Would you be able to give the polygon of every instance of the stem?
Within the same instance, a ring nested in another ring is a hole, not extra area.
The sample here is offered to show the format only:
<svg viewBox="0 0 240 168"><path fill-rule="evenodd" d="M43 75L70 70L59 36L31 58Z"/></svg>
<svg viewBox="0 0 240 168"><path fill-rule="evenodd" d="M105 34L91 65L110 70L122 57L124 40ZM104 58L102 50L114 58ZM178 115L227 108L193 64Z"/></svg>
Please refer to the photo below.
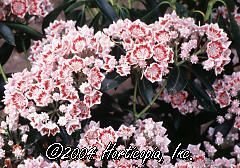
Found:
<svg viewBox="0 0 240 168"><path fill-rule="evenodd" d="M89 14L93 19L95 16L92 10L90 9L92 8L87 7L87 10Z"/></svg>
<svg viewBox="0 0 240 168"><path fill-rule="evenodd" d="M0 73L1 73L5 83L7 83L7 78L5 73L1 64L0 65Z"/></svg>
<svg viewBox="0 0 240 168"><path fill-rule="evenodd" d="M193 55L197 55L201 54L205 52L204 47L202 47L202 48L193 54Z"/></svg>
<svg viewBox="0 0 240 168"><path fill-rule="evenodd" d="M128 8L131 9L132 8L132 4L131 0L128 0Z"/></svg>
<svg viewBox="0 0 240 168"><path fill-rule="evenodd" d="M136 107L137 97L137 93L138 81L138 77L135 82L134 92L133 103L133 110L134 116L136 119L137 114Z"/></svg>
<svg viewBox="0 0 240 168"><path fill-rule="evenodd" d="M27 62L27 69L30 70L31 69L31 65L28 59L27 52L25 45L23 40L21 40L21 42L24 52L25 58Z"/></svg>
<svg viewBox="0 0 240 168"><path fill-rule="evenodd" d="M159 91L154 97L150 103L150 104L147 105L140 113L136 115L136 118L141 118L141 117L145 112L151 108L151 107L155 102L159 96L160 96L164 89L167 83L167 80L165 80L162 86Z"/></svg>
<svg viewBox="0 0 240 168"><path fill-rule="evenodd" d="M177 65L178 61L178 43L176 43L175 45L175 49L174 56L175 54L174 61Z"/></svg>
<svg viewBox="0 0 240 168"><path fill-rule="evenodd" d="M185 64L185 60L183 60L175 64L178 66L183 64L184 62Z"/></svg>

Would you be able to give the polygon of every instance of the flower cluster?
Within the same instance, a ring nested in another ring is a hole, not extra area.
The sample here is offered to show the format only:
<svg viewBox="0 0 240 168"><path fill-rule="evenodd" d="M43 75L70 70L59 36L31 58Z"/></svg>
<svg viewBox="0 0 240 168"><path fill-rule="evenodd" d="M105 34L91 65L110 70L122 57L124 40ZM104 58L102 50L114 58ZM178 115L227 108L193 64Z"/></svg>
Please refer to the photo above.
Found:
<svg viewBox="0 0 240 168"><path fill-rule="evenodd" d="M122 76L130 75L131 66L139 68L147 79L152 82L161 81L164 75L168 74L170 65L169 64L174 62L177 63L182 59L184 61L190 61L195 64L201 61L197 56L204 53L204 50L206 50L207 55L202 62L203 65L206 70L214 69L216 74L222 73L224 66L230 62L230 51L228 48L230 44L226 33L216 25L209 25L197 26L192 18L179 18L174 12L171 14L167 14L163 17L159 18L159 20L153 24L147 25L139 20L133 21L127 20L119 20L103 30L105 34L111 37L117 46L121 46L124 50L124 54L120 58L119 63L116 67L118 73ZM204 43L203 38L207 38Z"/></svg>
<svg viewBox="0 0 240 168"><path fill-rule="evenodd" d="M240 104L238 99L240 88L240 72L235 72L231 75L224 75L224 78L222 79L216 80L214 84L213 83L213 87L215 91L216 97L215 99L216 103L220 105L220 108L226 108L228 112L229 113L224 114L224 117L220 116L216 120L220 123L222 123L226 120L224 119L229 120L236 116L235 121L234 127L240 129L240 108L239 104Z"/></svg>
<svg viewBox="0 0 240 168"><path fill-rule="evenodd" d="M202 26L207 36L210 41L207 43L207 47L206 51L208 55L208 59L207 60L203 62L204 69L209 70L213 68L214 66L215 72L216 74L220 74L224 69L224 65L228 64L231 60L230 57L231 51L229 48L229 47L231 43L228 39L227 34L223 32L223 30L219 28L217 24L212 24L208 25Z"/></svg>
<svg viewBox="0 0 240 168"><path fill-rule="evenodd" d="M26 14L43 17L47 15L53 8L52 5L49 0L4 0L0 2L0 20L5 20L10 14L11 12L14 16L15 15L20 18L24 18Z"/></svg>
<svg viewBox="0 0 240 168"><path fill-rule="evenodd" d="M167 103L171 103L171 104L173 108L177 108L181 113L185 115L185 114L194 112L198 112L199 111L198 106L197 100L193 99L194 100L189 100L188 97L188 92L186 91L180 91L176 93L171 93L173 94L168 93L165 89L161 97L159 97L159 99L165 101Z"/></svg>
<svg viewBox="0 0 240 168"><path fill-rule="evenodd" d="M100 92L101 84L105 76L103 70L106 73L112 71L115 63L114 57L109 54L112 43L109 38L100 32L94 35L93 30L85 26L77 30L75 27L75 22L70 21L66 22L60 21L54 21L46 31L47 38L40 41L35 42L32 48L32 54L31 59L33 67L30 71L25 70L22 72L14 74L5 87L6 89L4 102L6 106L4 111L8 116L8 123L10 130L17 130L19 117L29 120L31 126L39 131L43 135L55 135L60 131L60 127L65 127L68 134L72 134L76 130L81 128L81 121L91 117L90 112L90 108L96 104L100 104L102 92Z"/></svg>
<svg viewBox="0 0 240 168"><path fill-rule="evenodd" d="M158 147L159 150L163 152L163 156L164 162L160 164L155 160L148 160L147 165L148 167L155 168L161 167L168 168L174 167L177 168L184 167L188 168L201 167L208 167L212 168L217 167L235 167L240 166L234 156L238 159L240 159L240 147L237 145L235 145L231 154L234 157L227 159L229 158L222 157L216 158L215 155L217 151L216 147L208 141L204 141L198 145L189 144L186 149L190 151L192 155L192 160L183 160L177 159L175 164L172 165L168 149L169 142L171 141L167 138L166 129L162 126L163 122L154 122L151 118L143 120L138 120L135 126L129 126L121 125L117 132L111 127L104 128L100 128L100 124L93 121L89 122L91 123L85 127L85 131L81 135L78 147L98 147L98 152L96 158L94 158L94 167L102 167L102 162L100 159L103 151L106 147L107 143L112 142L112 143L117 142L121 139L125 141L122 145L118 145L117 150L122 150L126 149L126 142L136 146L139 150L152 150L153 145L154 146ZM87 168L90 162L88 160L82 161L60 161L60 164L54 162L50 162L43 159L44 158L40 156L36 158L29 158L23 161L22 164L18 165L18 168L26 167L34 167L43 166L53 168L78 167L82 167ZM123 158L119 160L112 160L108 161L107 165L109 168L118 167L128 167L126 168L141 167L141 160L130 160ZM209 129L209 135L212 136L215 129ZM215 137L222 139L218 135ZM205 151L201 149L203 147Z"/></svg>
<svg viewBox="0 0 240 168"><path fill-rule="evenodd" d="M79 146L80 148L88 146L92 147L96 146L98 149L97 155L95 159L95 166L101 167L101 157L109 142L116 143L119 138L122 138L123 141L128 141L133 136L133 142L129 145L136 146L140 151L145 150L154 150L152 146L156 146L162 153L168 153L168 146L170 141L167 137L166 133L166 129L162 126L163 122L154 122L151 118L143 120L138 120L135 126L129 126L121 125L117 132L112 127L102 128L101 129L99 124L92 121L90 123L86 128L85 126L85 132L83 133L79 142ZM120 167L124 166L131 167L135 165L141 166L141 160L127 160L123 158L121 160L109 161L110 167ZM147 164L151 167L152 164L158 165L158 162L152 161L149 160ZM118 145L118 150L127 148L123 145Z"/></svg>

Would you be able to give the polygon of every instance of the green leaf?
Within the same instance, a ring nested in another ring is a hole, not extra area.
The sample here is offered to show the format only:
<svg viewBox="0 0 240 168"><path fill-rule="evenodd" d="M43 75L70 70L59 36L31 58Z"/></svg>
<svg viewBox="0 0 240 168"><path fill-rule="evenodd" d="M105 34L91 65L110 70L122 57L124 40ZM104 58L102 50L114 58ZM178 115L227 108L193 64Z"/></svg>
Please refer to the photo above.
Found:
<svg viewBox="0 0 240 168"><path fill-rule="evenodd" d="M231 129L234 123L234 119L230 119L232 120L228 120L221 124L218 123L216 127L215 126L214 135L214 139L215 137L215 136L217 132L221 132L223 134L223 138L224 136L225 138Z"/></svg>
<svg viewBox="0 0 240 168"><path fill-rule="evenodd" d="M35 40L39 40L39 39L43 38L43 35L39 32L32 28L26 25L18 23L8 22L4 22L5 24L13 29L20 31L20 32L28 34L31 38Z"/></svg>
<svg viewBox="0 0 240 168"><path fill-rule="evenodd" d="M20 52L24 52L24 51L23 44L25 48L27 50L28 50L31 44L31 41L29 37L25 35L21 34L16 34L15 36L16 44L16 48L17 52L22 53Z"/></svg>
<svg viewBox="0 0 240 168"><path fill-rule="evenodd" d="M109 90L117 87L127 79L127 77L122 77L115 73L109 73L109 75L108 73L102 83L101 90L102 91L107 91Z"/></svg>
<svg viewBox="0 0 240 168"><path fill-rule="evenodd" d="M197 66L196 66L192 68L192 71L194 75L203 85L212 95L215 95L214 88L213 90L212 84L208 78L206 77L209 77L209 73L211 72L204 71L201 67Z"/></svg>
<svg viewBox="0 0 240 168"><path fill-rule="evenodd" d="M184 89L186 86L188 82L187 77L187 73L185 69L183 67L179 66L175 66L171 71L169 75L167 80L167 84L166 89L167 89L169 93L175 93Z"/></svg>
<svg viewBox="0 0 240 168"><path fill-rule="evenodd" d="M218 114L219 113L211 113L208 111L202 111L195 117L196 119L196 123L198 123L200 125L204 124L213 120L215 120Z"/></svg>
<svg viewBox="0 0 240 168"><path fill-rule="evenodd" d="M176 13L181 17L187 17L188 15L188 9L183 5L181 3L177 2L176 5Z"/></svg>
<svg viewBox="0 0 240 168"><path fill-rule="evenodd" d="M94 28L94 32L95 31L99 30L99 24L98 26L99 22L100 18L101 18L102 14L100 11L92 20L90 24L91 25L89 26Z"/></svg>
<svg viewBox="0 0 240 168"><path fill-rule="evenodd" d="M234 0L224 0L224 2L225 2L227 7L230 12L233 12L235 8L235 4Z"/></svg>
<svg viewBox="0 0 240 168"><path fill-rule="evenodd" d="M71 12L75 9L80 7L80 6L85 4L87 2L85 0L81 0L76 2L75 2L70 5L65 9L65 13L67 13Z"/></svg>
<svg viewBox="0 0 240 168"><path fill-rule="evenodd" d="M11 45L15 46L15 41L14 36L11 30L8 26L3 23L0 23L0 34L6 41L8 43Z"/></svg>
<svg viewBox="0 0 240 168"><path fill-rule="evenodd" d="M118 12L118 16L122 19L129 18L130 16L128 9L124 7L118 6L117 5Z"/></svg>
<svg viewBox="0 0 240 168"><path fill-rule="evenodd" d="M78 26L82 26L86 23L86 19L85 12L83 9L81 12L79 12L76 25Z"/></svg>
<svg viewBox="0 0 240 168"><path fill-rule="evenodd" d="M193 82L189 81L187 87L188 85L187 89L188 87L189 93L190 91L192 95L196 97L195 98L199 101L198 102L206 111L217 112L217 111L214 104L213 103L211 99L204 89L201 88L200 85L197 84Z"/></svg>
<svg viewBox="0 0 240 168"><path fill-rule="evenodd" d="M11 45L5 42L0 48L0 61L1 65L3 65L7 62L11 55L14 47Z"/></svg>
<svg viewBox="0 0 240 168"><path fill-rule="evenodd" d="M42 30L44 33L44 29L49 26L49 24L55 20L56 20L56 19L62 11L69 7L71 5L76 1L74 0L70 0L68 1L67 1L63 3L52 11L44 18L42 26Z"/></svg>
<svg viewBox="0 0 240 168"><path fill-rule="evenodd" d="M118 20L118 16L117 16L115 11L111 5L105 0L96 0L94 1L98 4L97 5L103 13L105 15L112 21L116 21Z"/></svg>
<svg viewBox="0 0 240 168"><path fill-rule="evenodd" d="M137 81L139 82L138 84L139 92L145 103L148 104L151 102L154 95L153 86L153 84L148 80L144 77L141 81L141 79Z"/></svg>
<svg viewBox="0 0 240 168"><path fill-rule="evenodd" d="M147 21L145 20L152 18L150 17L155 17L153 16L157 13L155 12L158 11L161 5L162 5L166 4L170 6L171 5L170 2L166 1L164 1L158 4L149 12L143 17L142 18L141 20Z"/></svg>

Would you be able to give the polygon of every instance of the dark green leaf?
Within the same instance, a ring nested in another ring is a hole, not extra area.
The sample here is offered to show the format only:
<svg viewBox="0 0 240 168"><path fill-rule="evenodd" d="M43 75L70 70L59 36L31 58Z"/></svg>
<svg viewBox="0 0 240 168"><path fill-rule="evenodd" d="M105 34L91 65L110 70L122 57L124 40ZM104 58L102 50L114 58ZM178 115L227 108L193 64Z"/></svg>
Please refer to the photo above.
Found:
<svg viewBox="0 0 240 168"><path fill-rule="evenodd" d="M105 15L112 21L116 21L118 20L118 16L117 16L115 11L111 5L105 0L95 0L95 1L100 9L103 13Z"/></svg>
<svg viewBox="0 0 240 168"><path fill-rule="evenodd" d="M121 19L129 18L130 17L128 9L123 7L117 7L118 9L118 14Z"/></svg>
<svg viewBox="0 0 240 168"><path fill-rule="evenodd" d="M122 77L118 75L115 73L109 73L109 75L108 73L102 83L101 90L103 91L107 91L109 90L117 87L127 79L127 77Z"/></svg>
<svg viewBox="0 0 240 168"><path fill-rule="evenodd" d="M15 41L14 36L11 30L8 26L3 23L0 23L0 34L6 41L7 42L11 45L15 46Z"/></svg>
<svg viewBox="0 0 240 168"><path fill-rule="evenodd" d="M84 12L84 10L80 12L79 12L76 25L79 26L83 26L86 22L85 10Z"/></svg>
<svg viewBox="0 0 240 168"><path fill-rule="evenodd" d="M235 4L234 0L224 0L224 1L226 4L229 11L233 12L235 8Z"/></svg>
<svg viewBox="0 0 240 168"><path fill-rule="evenodd" d="M200 125L204 124L210 121L215 120L218 114L219 113L211 113L208 111L204 111L200 112L195 118L196 118L196 123L198 123Z"/></svg>
<svg viewBox="0 0 240 168"><path fill-rule="evenodd" d="M56 19L63 10L67 8L76 1L74 0L70 0L68 1L67 1L63 3L52 11L44 18L42 26L42 30L44 33L44 29L49 26L49 24L55 20L56 20Z"/></svg>
<svg viewBox="0 0 240 168"><path fill-rule="evenodd" d="M7 62L12 53L14 47L11 45L5 42L0 48L0 63L3 65Z"/></svg>
<svg viewBox="0 0 240 168"><path fill-rule="evenodd" d="M201 88L201 86L193 82L189 81L187 86L188 86L189 93L190 91L194 97L195 96L196 100L197 99L199 104L207 111L216 112L216 110L215 106L212 101L211 99L204 89Z"/></svg>
<svg viewBox="0 0 240 168"><path fill-rule="evenodd" d="M188 82L187 78L187 74L186 70L182 67L177 66L173 68L170 73L167 80L167 84L166 89L171 93L175 93L184 89L186 86Z"/></svg>
<svg viewBox="0 0 240 168"><path fill-rule="evenodd" d="M15 35L16 44L16 48L17 52L22 53L20 52L24 52L24 50L27 50L29 49L31 42L30 38L27 36L26 35L18 34L19 35ZM25 49L24 48L25 46Z"/></svg>
<svg viewBox="0 0 240 168"><path fill-rule="evenodd" d="M232 120L228 120L221 124L217 124L216 128L215 126L214 136L214 138L217 132L221 132L223 135L223 137L227 136L227 135L231 129L234 123L234 122L233 118Z"/></svg>
<svg viewBox="0 0 240 168"><path fill-rule="evenodd" d="M210 82L210 80L206 77L210 76L209 73L209 72L204 71L203 69L196 66L192 68L192 71L193 73L196 77L204 86L212 95L215 95L214 90L212 86L212 82Z"/></svg>
<svg viewBox="0 0 240 168"><path fill-rule="evenodd" d="M151 102L154 95L153 86L153 85L149 80L148 81L145 77L141 80L142 79L138 80L138 84L139 92L145 103L148 104Z"/></svg>
<svg viewBox="0 0 240 168"><path fill-rule="evenodd" d="M182 4L178 2L176 4L176 12L179 16L183 17L187 17L188 15L188 11L186 7Z"/></svg>
<svg viewBox="0 0 240 168"><path fill-rule="evenodd" d="M170 6L170 4L168 1L164 1L160 3L155 5L156 6L148 5L153 7L153 9L149 10L149 11L143 18L142 16L142 20L146 21L151 18L154 17L158 16L159 14L160 16L159 10L160 6L166 4L169 6ZM157 16L156 13L156 12L158 12Z"/></svg>
<svg viewBox="0 0 240 168"><path fill-rule="evenodd" d="M73 3L70 5L65 9L65 13L67 13L71 12L75 9L80 7L81 6L87 2L85 0L81 0L79 1L78 1L74 3Z"/></svg>
<svg viewBox="0 0 240 168"><path fill-rule="evenodd" d="M32 39L37 40L41 39L44 36L41 33L30 27L26 25L17 23L9 22L4 22L6 25L10 27L23 33L25 33L29 35Z"/></svg>
<svg viewBox="0 0 240 168"><path fill-rule="evenodd" d="M102 14L100 11L92 20L90 24L90 27L93 27L95 32L96 31L99 29L99 24L98 26L99 22L100 18L101 18Z"/></svg>
<svg viewBox="0 0 240 168"><path fill-rule="evenodd" d="M72 20L76 21L78 17L78 14L82 11L80 10L73 10L73 11L66 13L66 20Z"/></svg>

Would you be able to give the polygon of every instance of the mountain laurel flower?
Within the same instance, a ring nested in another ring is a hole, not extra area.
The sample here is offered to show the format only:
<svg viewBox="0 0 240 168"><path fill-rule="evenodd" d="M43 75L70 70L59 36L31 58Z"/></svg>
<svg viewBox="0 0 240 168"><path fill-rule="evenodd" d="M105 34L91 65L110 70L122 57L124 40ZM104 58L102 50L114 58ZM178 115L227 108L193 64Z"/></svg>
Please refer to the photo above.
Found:
<svg viewBox="0 0 240 168"><path fill-rule="evenodd" d="M173 62L180 58L183 61L189 61L194 64L202 64L204 69L209 70L214 70L216 75L220 74L223 70L223 67L229 63L231 59L230 58L231 51L228 46L232 43L228 39L227 34L215 24L206 24L202 26L199 26L194 23L194 19L190 18L181 18L177 16L175 12L171 14L165 14L164 17L159 17L159 20L152 24L147 25L139 20L131 21L127 19L123 20L118 20L102 31L112 39L117 40L114 45L121 45L125 55L121 55L121 58L116 66L117 68L117 73L122 76L125 76L129 74L129 68L133 69L138 68L142 69L143 74L151 83L162 81L162 78L169 73L169 68ZM198 55L205 53L207 59L201 60L198 59ZM178 51L180 48L180 53L173 53ZM205 45L199 46L202 42ZM153 74L149 73L153 70ZM208 40L201 40L205 38ZM174 41L178 41L175 44ZM175 59L174 57L180 57Z"/></svg>
<svg viewBox="0 0 240 168"><path fill-rule="evenodd" d="M4 102L6 106L5 113L9 114L8 119L8 124L12 125L11 129L18 129L17 124L19 119L24 118L29 120L31 126L39 131L42 135L53 136L60 132L60 126L66 128L67 133L71 134L75 131L81 128L81 121L91 117L90 108L95 105L101 103L101 99L102 93L100 92L101 84L104 79L106 74L114 70L116 63L115 57L110 55L113 44L109 36L102 34L101 32L94 34L93 29L84 26L81 28L75 28L75 22L71 21L66 22L61 20L52 22L49 27L45 29L46 37L39 41L35 42L31 49L30 61L32 62L32 67L29 71L25 70L20 73L13 74L12 78L9 78L9 83L4 87L6 88ZM43 111L45 117L41 118Z"/></svg>

